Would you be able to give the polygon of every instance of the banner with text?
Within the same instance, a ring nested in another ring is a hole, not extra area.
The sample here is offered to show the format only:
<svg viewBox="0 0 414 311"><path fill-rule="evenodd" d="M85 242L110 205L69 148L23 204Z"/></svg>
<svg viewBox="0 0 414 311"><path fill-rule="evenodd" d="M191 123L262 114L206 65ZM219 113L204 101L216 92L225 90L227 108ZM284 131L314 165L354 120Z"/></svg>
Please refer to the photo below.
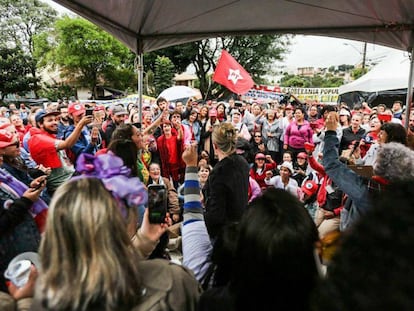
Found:
<svg viewBox="0 0 414 311"><path fill-rule="evenodd" d="M254 85L254 87L247 92L243 97L243 99L248 100L256 100L262 102L272 101L275 100L279 101L283 99L287 94L291 94L298 98L301 102L310 101L317 101L323 103L336 103L338 99L338 88L311 88L289 87L272 86L260 85Z"/></svg>

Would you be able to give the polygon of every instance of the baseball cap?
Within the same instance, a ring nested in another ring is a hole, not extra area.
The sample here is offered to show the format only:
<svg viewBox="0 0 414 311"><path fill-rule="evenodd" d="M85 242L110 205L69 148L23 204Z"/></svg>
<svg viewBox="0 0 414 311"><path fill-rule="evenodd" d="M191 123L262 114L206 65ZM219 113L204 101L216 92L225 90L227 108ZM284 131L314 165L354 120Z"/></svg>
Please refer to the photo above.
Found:
<svg viewBox="0 0 414 311"><path fill-rule="evenodd" d="M311 196L315 193L316 193L318 189L318 185L312 180L308 180L302 185L301 189L303 192L309 196Z"/></svg>
<svg viewBox="0 0 414 311"><path fill-rule="evenodd" d="M217 116L217 110L212 108L212 109L209 110L209 115L210 117L215 116Z"/></svg>
<svg viewBox="0 0 414 311"><path fill-rule="evenodd" d="M105 107L102 105L97 105L94 107L94 111L105 111Z"/></svg>
<svg viewBox="0 0 414 311"><path fill-rule="evenodd" d="M74 115L72 116L77 116L81 114L85 113L86 110L84 105L80 103L76 102L72 102L74 103L70 103L68 107L68 113Z"/></svg>
<svg viewBox="0 0 414 311"><path fill-rule="evenodd" d="M299 154L298 152L297 158L307 159L307 156L305 152L300 152Z"/></svg>
<svg viewBox="0 0 414 311"><path fill-rule="evenodd" d="M127 115L128 113L124 107L117 105L115 106L113 106L111 112L112 110L112 115L116 116Z"/></svg>
<svg viewBox="0 0 414 311"><path fill-rule="evenodd" d="M237 114L241 115L241 112L237 109L232 109L231 111L231 115Z"/></svg>
<svg viewBox="0 0 414 311"><path fill-rule="evenodd" d="M342 115L351 116L351 114L347 109L341 108L343 109L340 109L339 115Z"/></svg>
<svg viewBox="0 0 414 311"><path fill-rule="evenodd" d="M294 174L294 171L292 163L286 161L284 162L278 166L279 171L282 167L288 168L287 169L292 173L290 174Z"/></svg>
<svg viewBox="0 0 414 311"><path fill-rule="evenodd" d="M60 112L58 111L52 111L48 112L44 110L39 110L36 115L35 117L35 121L38 122L42 121L44 117L51 115L60 115Z"/></svg>
<svg viewBox="0 0 414 311"><path fill-rule="evenodd" d="M266 159L265 155L262 153L257 153L255 157L255 160L260 159Z"/></svg>
<svg viewBox="0 0 414 311"><path fill-rule="evenodd" d="M0 129L0 148L4 148L14 144L15 142L15 136L10 132L4 129Z"/></svg>

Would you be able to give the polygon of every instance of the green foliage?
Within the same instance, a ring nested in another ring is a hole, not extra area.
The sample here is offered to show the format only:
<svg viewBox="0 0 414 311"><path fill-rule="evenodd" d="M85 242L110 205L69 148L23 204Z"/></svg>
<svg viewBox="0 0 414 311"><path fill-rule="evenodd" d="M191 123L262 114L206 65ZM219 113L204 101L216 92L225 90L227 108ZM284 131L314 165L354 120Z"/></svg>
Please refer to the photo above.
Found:
<svg viewBox="0 0 414 311"><path fill-rule="evenodd" d="M41 1L37 0L0 0L0 42L5 46L15 46L21 48L24 53L31 59L30 64L30 73L33 79L30 85L32 85L32 90L36 92L38 89L38 80L36 77L36 72L38 59L36 54L34 54L34 43L36 34L50 31L56 18L57 12L48 5Z"/></svg>
<svg viewBox="0 0 414 311"><path fill-rule="evenodd" d="M292 75L284 75L281 79L280 84L281 86L286 87L310 87L310 83L309 79L302 76Z"/></svg>
<svg viewBox="0 0 414 311"><path fill-rule="evenodd" d="M346 72L350 70L352 70L356 67L354 65L350 65L342 64L343 65L339 65L338 68L339 71Z"/></svg>
<svg viewBox="0 0 414 311"><path fill-rule="evenodd" d="M0 37L2 42L7 43L12 43L21 47L26 52L33 53L33 39L34 35L51 29L56 18L57 12L48 5L41 1L37 0L0 0L0 28L2 29Z"/></svg>
<svg viewBox="0 0 414 311"><path fill-rule="evenodd" d="M290 43L290 37L278 35L259 35L255 36L224 37L188 43L164 49L144 55L145 68L152 68L150 63L154 61L157 56L167 56L174 64L176 72L183 72L190 63L194 66L198 80L196 83L204 97L207 93L209 97L216 97L227 96L231 94L229 91L220 85L212 82L209 78L214 70L222 49L226 49L252 76L255 82L259 84L265 82L264 75L271 73L272 69L271 66L274 61L282 59Z"/></svg>
<svg viewBox="0 0 414 311"><path fill-rule="evenodd" d="M351 71L351 77L355 80L364 75L368 72L368 69L366 68L357 68Z"/></svg>
<svg viewBox="0 0 414 311"><path fill-rule="evenodd" d="M67 84L63 83L59 83L55 84L44 84L43 88L39 91L39 96L45 98L47 98L52 101L56 101L65 97L67 98L76 97L76 89L73 87Z"/></svg>
<svg viewBox="0 0 414 311"><path fill-rule="evenodd" d="M116 89L122 90L126 90L131 88L131 86L133 90L136 90L137 86L137 75L135 72L128 68L122 68L118 69L108 70L105 74L105 85L108 85Z"/></svg>
<svg viewBox="0 0 414 311"><path fill-rule="evenodd" d="M281 79L280 85L284 87L297 87L314 88L337 87L341 86L344 82L343 78L335 77L331 75L324 77L320 75L316 75L313 77L309 77L294 75L284 75Z"/></svg>
<svg viewBox="0 0 414 311"><path fill-rule="evenodd" d="M35 89L35 85L38 79L30 75L34 60L22 51L19 47L13 48L5 48L0 47L0 86L1 98L3 99L6 95L15 93L20 95L24 95L28 92Z"/></svg>
<svg viewBox="0 0 414 311"><path fill-rule="evenodd" d="M165 89L171 87L174 75L174 65L171 60L167 57L161 56L157 56L155 63L155 74L154 83L156 94L162 93L161 92Z"/></svg>
<svg viewBox="0 0 414 311"><path fill-rule="evenodd" d="M146 71L150 70L155 71L155 63L157 56L164 56L169 58L173 63L175 68L174 72L180 73L184 72L194 59L196 54L193 43L188 43L179 45L166 48L144 54L144 67Z"/></svg>
<svg viewBox="0 0 414 311"><path fill-rule="evenodd" d="M117 40L110 35L91 23L83 19L79 18L73 19L66 17L56 22L56 41L57 45L49 52L50 59L54 64L59 66L63 76L70 80L75 82L80 86L86 86L93 92L96 85L100 82L111 82L113 87L117 86L123 89L134 85L134 80L132 77L134 72L129 61L126 65L123 61L132 59L131 52Z"/></svg>

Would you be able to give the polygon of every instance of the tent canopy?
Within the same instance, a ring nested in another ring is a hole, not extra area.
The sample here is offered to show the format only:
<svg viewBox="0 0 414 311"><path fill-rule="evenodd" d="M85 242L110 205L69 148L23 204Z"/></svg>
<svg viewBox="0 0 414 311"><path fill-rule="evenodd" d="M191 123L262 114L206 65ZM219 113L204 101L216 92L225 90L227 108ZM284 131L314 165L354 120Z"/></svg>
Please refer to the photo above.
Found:
<svg viewBox="0 0 414 311"><path fill-rule="evenodd" d="M407 81L409 80L410 66L410 60L407 54L401 51L395 51L388 55L382 62L378 64L367 73L358 79L348 84L339 87L339 101L347 103L351 107L357 103L367 102L371 106L375 106L379 104L385 104L390 107L395 100L406 101L407 93Z"/></svg>
<svg viewBox="0 0 414 311"><path fill-rule="evenodd" d="M397 51L388 55L383 61L372 68L369 72L358 79L339 88L339 95L346 93L358 91L365 92L375 92L407 88L407 83L409 76L410 60L407 54L400 51Z"/></svg>
<svg viewBox="0 0 414 311"><path fill-rule="evenodd" d="M147 52L170 46L212 37L231 35L264 34L268 33L322 35L362 41L410 51L413 45L414 15L414 0L304 0L300 1L286 0L258 0L254 1L246 0L83 0L54 0L54 1L84 17L101 27L116 37L136 53Z"/></svg>

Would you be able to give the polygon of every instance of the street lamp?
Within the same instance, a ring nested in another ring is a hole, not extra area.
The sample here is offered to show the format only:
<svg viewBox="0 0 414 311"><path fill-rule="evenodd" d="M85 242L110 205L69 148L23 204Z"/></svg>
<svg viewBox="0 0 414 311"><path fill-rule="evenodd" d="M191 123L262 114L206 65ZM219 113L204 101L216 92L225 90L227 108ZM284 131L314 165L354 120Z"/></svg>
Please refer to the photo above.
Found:
<svg viewBox="0 0 414 311"><path fill-rule="evenodd" d="M367 46L367 42L364 42L363 48L363 52L362 52L352 44L348 43L343 43L344 45L349 46L350 46L355 49L358 53L362 55L362 69L365 69L366 58Z"/></svg>

